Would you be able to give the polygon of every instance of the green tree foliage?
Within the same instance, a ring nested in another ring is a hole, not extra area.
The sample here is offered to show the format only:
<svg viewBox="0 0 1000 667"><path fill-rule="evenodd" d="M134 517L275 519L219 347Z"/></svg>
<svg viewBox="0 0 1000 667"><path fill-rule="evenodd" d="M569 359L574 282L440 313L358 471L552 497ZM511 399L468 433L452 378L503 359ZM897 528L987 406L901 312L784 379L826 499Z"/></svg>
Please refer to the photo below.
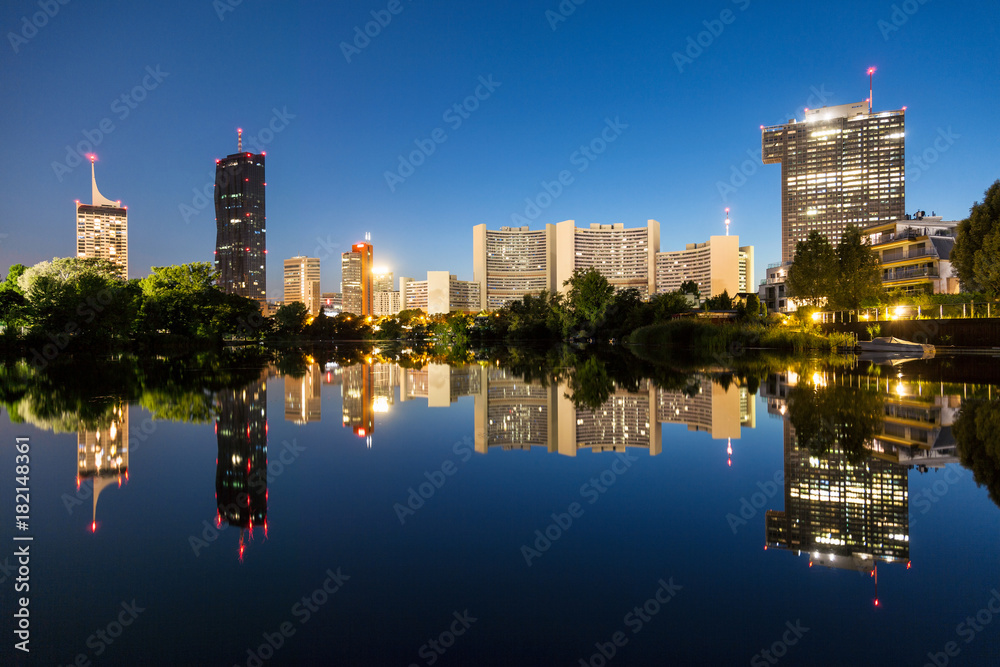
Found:
<svg viewBox="0 0 1000 667"><path fill-rule="evenodd" d="M724 290L721 294L712 297L705 301L705 306L707 310L733 310L733 301L728 292L728 290Z"/></svg>
<svg viewBox="0 0 1000 667"><path fill-rule="evenodd" d="M869 457L866 445L879 430L884 419L884 397L876 392L837 385L826 387L812 387L803 382L788 392L788 412L790 424L794 427L800 448L806 448L818 454L826 454L840 449L852 463L859 463Z"/></svg>
<svg viewBox="0 0 1000 667"><path fill-rule="evenodd" d="M13 291L23 295L24 291L19 284L20 277L27 271L27 267L22 264L18 263L9 267L8 274L5 279L0 285L0 292Z"/></svg>
<svg viewBox="0 0 1000 667"><path fill-rule="evenodd" d="M678 292L682 294L689 294L700 298L700 290L697 283L692 280L686 280L679 286Z"/></svg>
<svg viewBox="0 0 1000 667"><path fill-rule="evenodd" d="M140 315L140 331L144 333L167 333L187 337L220 338L225 335L240 332L251 333L253 328L245 324L260 311L257 303L244 297L224 293L215 286L215 273L209 262L196 262L187 264L151 268L151 274L139 281L144 299Z"/></svg>
<svg viewBox="0 0 1000 667"><path fill-rule="evenodd" d="M852 225L846 229L836 250L836 270L835 279L830 295L830 306L835 309L851 310L870 305L876 305L884 298L881 276L881 268L877 253L865 242L859 229Z"/></svg>
<svg viewBox="0 0 1000 667"><path fill-rule="evenodd" d="M952 428L953 433L956 439L958 452L962 465L972 470L977 485L987 487L991 499L1000 507L1000 401L990 401L979 399L970 399L963 402L961 411Z"/></svg>
<svg viewBox="0 0 1000 667"><path fill-rule="evenodd" d="M5 335L16 335L17 330L24 322L26 301L23 292L18 283L19 279L27 269L23 264L15 264L10 267L6 278L0 285L0 322L3 326Z"/></svg>
<svg viewBox="0 0 1000 667"><path fill-rule="evenodd" d="M607 371L605 364L595 356L592 356L582 363L577 363L570 378L569 386L572 391L571 399L577 409L597 410L609 399L614 389L614 384Z"/></svg>
<svg viewBox="0 0 1000 667"><path fill-rule="evenodd" d="M69 257L71 258L54 258L50 261L43 261L25 270L17 280L19 288L23 294L27 295L36 281L41 278L46 277L62 284L71 283L85 276L96 276L110 279L118 277L118 267L109 261L98 259Z"/></svg>
<svg viewBox="0 0 1000 667"><path fill-rule="evenodd" d="M786 287L788 296L814 306L818 305L832 293L837 260L835 251L825 236L817 231L812 231L806 239L797 243L795 251L795 260L788 272Z"/></svg>
<svg viewBox="0 0 1000 667"><path fill-rule="evenodd" d="M571 278L564 282L564 286L570 286L565 300L571 317L570 326L581 337L591 337L604 322L608 309L611 305L614 297L614 288L596 268L591 267L587 269L577 269Z"/></svg>
<svg viewBox="0 0 1000 667"><path fill-rule="evenodd" d="M297 336L303 333L308 315L308 309L304 303L300 302L293 302L279 307L275 313L274 318L278 335L293 336Z"/></svg>
<svg viewBox="0 0 1000 667"><path fill-rule="evenodd" d="M951 254L951 261L961 282L965 291L987 291L994 296L1000 295L1000 255L996 254L1000 246L1000 180L993 183L985 192L983 203L975 202L970 211L970 216L958 224L956 242Z"/></svg>

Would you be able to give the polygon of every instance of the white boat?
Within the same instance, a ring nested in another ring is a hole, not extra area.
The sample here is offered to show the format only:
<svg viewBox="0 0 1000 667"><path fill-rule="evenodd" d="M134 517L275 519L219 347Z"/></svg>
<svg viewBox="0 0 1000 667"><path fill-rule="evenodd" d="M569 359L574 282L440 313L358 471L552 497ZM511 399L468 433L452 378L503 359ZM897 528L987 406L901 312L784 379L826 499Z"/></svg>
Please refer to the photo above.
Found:
<svg viewBox="0 0 1000 667"><path fill-rule="evenodd" d="M922 344L892 337L879 337L869 341L858 341L857 346L863 352L887 355L929 358L935 355L935 346L928 344Z"/></svg>

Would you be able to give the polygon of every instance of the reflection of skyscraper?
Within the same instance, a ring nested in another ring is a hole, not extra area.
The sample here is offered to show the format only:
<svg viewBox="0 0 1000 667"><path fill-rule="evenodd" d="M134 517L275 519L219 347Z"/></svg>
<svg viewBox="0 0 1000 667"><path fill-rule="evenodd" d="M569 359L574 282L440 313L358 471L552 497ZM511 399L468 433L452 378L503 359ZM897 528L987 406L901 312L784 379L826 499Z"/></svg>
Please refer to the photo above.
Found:
<svg viewBox="0 0 1000 667"><path fill-rule="evenodd" d="M307 369L303 377L297 378L290 375L284 375L284 390L285 420L300 424L321 421L321 384L320 369L318 363L311 363Z"/></svg>
<svg viewBox="0 0 1000 667"><path fill-rule="evenodd" d="M908 480L906 467L873 458L853 464L836 443L823 455L799 447L794 427L786 420L784 426L785 480L785 511L767 510L766 515L766 542L768 547L807 553L812 556L811 564L871 571L877 562L907 561L909 557Z"/></svg>
<svg viewBox="0 0 1000 667"><path fill-rule="evenodd" d="M266 379L263 373L261 378L239 389L228 389L216 393L216 430L218 449L216 480L216 494L219 524L224 520L230 525L248 529L252 533L255 524L260 525L267 531L267 462ZM240 556L244 548L241 530Z"/></svg>
<svg viewBox="0 0 1000 667"><path fill-rule="evenodd" d="M77 482L78 488L82 479L93 478L93 513L91 529L96 531L96 510L99 494L111 483L121 484L123 475L128 480L129 446L129 418L128 405L120 401L112 410L112 414L106 425L94 430L82 428L78 429L78 463Z"/></svg>
<svg viewBox="0 0 1000 667"><path fill-rule="evenodd" d="M479 365L454 366L433 363L419 369L404 369L400 378L400 401L416 398L427 398L429 407L448 407L460 397L476 395L480 391L481 375Z"/></svg>
<svg viewBox="0 0 1000 667"><path fill-rule="evenodd" d="M538 381L530 382L506 369L497 367L487 367L482 370L483 379L476 398L475 445L477 453L487 454L490 447L499 447L504 450L518 449L527 450L535 446L546 447L549 452L557 451L557 427L554 423L557 385L544 386Z"/></svg>
<svg viewBox="0 0 1000 667"><path fill-rule="evenodd" d="M755 404L746 387L734 384L724 387L709 376L699 376L697 385L692 385L689 391L671 391L660 389L657 394L656 418L659 422L684 424L692 431L701 431L709 433L713 439L741 438L741 427L755 428Z"/></svg>
<svg viewBox="0 0 1000 667"><path fill-rule="evenodd" d="M344 368L342 376L343 414L343 426L351 428L356 435L360 437L370 438L374 429L374 374L370 365L363 363Z"/></svg>
<svg viewBox="0 0 1000 667"><path fill-rule="evenodd" d="M560 385L559 421L559 453L574 455L584 447L596 452L614 451L623 453L627 447L639 447L648 449L650 455L658 455L662 447L661 425L656 418L656 396L657 390L649 380L642 380L637 391L629 391L618 388L598 409L574 408L567 386ZM575 420L575 430L572 423L567 417Z"/></svg>

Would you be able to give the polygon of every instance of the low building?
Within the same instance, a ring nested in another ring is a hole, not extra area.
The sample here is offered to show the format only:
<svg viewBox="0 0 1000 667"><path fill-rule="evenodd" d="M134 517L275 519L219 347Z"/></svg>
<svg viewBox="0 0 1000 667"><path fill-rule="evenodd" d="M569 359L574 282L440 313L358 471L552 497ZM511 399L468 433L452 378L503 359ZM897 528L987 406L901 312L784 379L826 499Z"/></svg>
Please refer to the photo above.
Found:
<svg viewBox="0 0 1000 667"><path fill-rule="evenodd" d="M335 316L343 311L342 293L338 292L328 292L326 293L321 293L321 306L325 315L331 317Z"/></svg>
<svg viewBox="0 0 1000 667"><path fill-rule="evenodd" d="M307 308L310 316L315 317L320 311L320 259L301 256L297 256L292 258L284 260L284 302L288 304L301 301Z"/></svg>
<svg viewBox="0 0 1000 667"><path fill-rule="evenodd" d="M944 221L941 216L927 216L921 211L914 215L908 215L903 219L869 226L861 231L878 254L882 268L882 283L887 290L900 289L908 293L956 294L960 291L959 280L951 265L950 255L955 242L958 221Z"/></svg>
<svg viewBox="0 0 1000 667"><path fill-rule="evenodd" d="M437 314L461 311L471 313L479 312L481 301L480 283L473 281L461 281L447 271L428 271L426 280L420 281L405 277L400 277L400 305L403 310L420 309L429 314Z"/></svg>

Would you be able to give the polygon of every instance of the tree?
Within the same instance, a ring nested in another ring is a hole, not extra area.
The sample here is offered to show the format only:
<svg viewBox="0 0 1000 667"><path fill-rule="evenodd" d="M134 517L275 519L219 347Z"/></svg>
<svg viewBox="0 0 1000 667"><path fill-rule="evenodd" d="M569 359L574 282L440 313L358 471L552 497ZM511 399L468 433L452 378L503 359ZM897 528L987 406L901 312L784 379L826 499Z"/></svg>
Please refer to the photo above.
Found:
<svg viewBox="0 0 1000 667"><path fill-rule="evenodd" d="M812 231L806 239L797 243L795 251L795 260L788 272L786 288L788 296L813 306L819 305L822 300L830 296L832 292L837 261L836 253L826 237L818 231Z"/></svg>
<svg viewBox="0 0 1000 667"><path fill-rule="evenodd" d="M279 334L290 335L298 335L303 332L308 316L308 310L305 304L301 302L291 302L293 303L283 305L276 310L274 317Z"/></svg>
<svg viewBox="0 0 1000 667"><path fill-rule="evenodd" d="M604 322L607 311L612 302L615 289L602 274L594 267L586 269L576 269L571 278L563 283L570 287L567 295L566 302L574 319L576 327L583 330L584 335L592 335Z"/></svg>
<svg viewBox="0 0 1000 667"><path fill-rule="evenodd" d="M72 282L85 275L95 275L110 279L120 277L119 268L115 264L103 259L69 257L71 258L54 258L50 261L43 261L25 270L17 280L21 293L27 295L30 291L34 282L43 277L48 277L62 284Z"/></svg>
<svg viewBox="0 0 1000 667"><path fill-rule="evenodd" d="M997 275L1000 271L995 265L1000 261L995 252L1000 245L1000 195L1000 180L993 183L985 192L983 203L975 202L971 208L969 217L959 223L957 230L957 239L951 253L951 262L965 290L970 291L990 291L995 295L1000 293L997 282Z"/></svg>
<svg viewBox="0 0 1000 667"><path fill-rule="evenodd" d="M720 294L712 297L705 302L705 307L710 310L733 310L733 302L727 290L725 290Z"/></svg>
<svg viewBox="0 0 1000 667"><path fill-rule="evenodd" d="M694 281L689 279L681 283L678 292L681 294L690 294L700 299L700 290L697 283Z"/></svg>
<svg viewBox="0 0 1000 667"><path fill-rule="evenodd" d="M863 238L859 229L851 224L845 231L836 250L836 279L831 287L829 305L835 309L854 310L866 305L876 305L884 296L881 275L881 266L878 255Z"/></svg>
<svg viewBox="0 0 1000 667"><path fill-rule="evenodd" d="M24 291L18 283L19 279L28 270L25 265L19 263L10 266L7 277L0 285L0 292L13 291L23 296Z"/></svg>
<svg viewBox="0 0 1000 667"><path fill-rule="evenodd" d="M209 262L196 262L187 264L161 267L152 267L151 274L139 281L144 299L140 320L140 329L151 332L163 331L182 336L216 337L221 335L220 326L229 326L223 322L249 316L249 308L238 306L214 286L215 274ZM221 307L225 313L217 312ZM243 297L236 297L248 301Z"/></svg>

